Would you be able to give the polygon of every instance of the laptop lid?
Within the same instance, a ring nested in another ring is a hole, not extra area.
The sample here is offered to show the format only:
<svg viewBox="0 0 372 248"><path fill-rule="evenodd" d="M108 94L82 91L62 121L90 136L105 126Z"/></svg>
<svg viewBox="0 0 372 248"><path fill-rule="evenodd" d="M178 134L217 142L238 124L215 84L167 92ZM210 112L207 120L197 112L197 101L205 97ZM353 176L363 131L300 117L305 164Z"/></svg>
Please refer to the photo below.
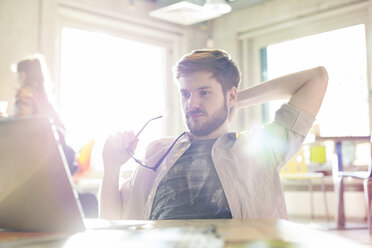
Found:
<svg viewBox="0 0 372 248"><path fill-rule="evenodd" d="M72 180L55 126L51 124L50 120L44 117L12 119L0 120L0 228L10 228L25 231L53 231L72 232L84 230L81 207L77 194L72 187Z"/></svg>

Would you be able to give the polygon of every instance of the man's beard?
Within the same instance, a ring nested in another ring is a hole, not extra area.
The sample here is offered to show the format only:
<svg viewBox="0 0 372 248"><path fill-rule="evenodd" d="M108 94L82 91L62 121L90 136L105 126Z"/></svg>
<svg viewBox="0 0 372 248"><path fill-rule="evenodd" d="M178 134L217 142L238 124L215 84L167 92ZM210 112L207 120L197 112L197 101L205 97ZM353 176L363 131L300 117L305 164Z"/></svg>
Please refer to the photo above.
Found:
<svg viewBox="0 0 372 248"><path fill-rule="evenodd" d="M218 109L213 113L208 118L205 123L198 127L197 126L192 124L192 122L187 119L187 125L191 133L197 136L207 136L221 126L226 120L228 116L228 108L227 103L225 100L224 102L220 108ZM201 113L206 114L205 112L199 109L200 110L195 110L189 112L197 113Z"/></svg>

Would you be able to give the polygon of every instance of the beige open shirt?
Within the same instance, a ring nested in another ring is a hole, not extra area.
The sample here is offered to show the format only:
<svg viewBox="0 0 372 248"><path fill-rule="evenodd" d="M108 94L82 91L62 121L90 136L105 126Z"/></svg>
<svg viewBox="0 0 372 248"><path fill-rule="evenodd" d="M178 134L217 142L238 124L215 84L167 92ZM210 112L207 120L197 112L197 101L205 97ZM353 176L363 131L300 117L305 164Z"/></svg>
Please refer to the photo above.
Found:
<svg viewBox="0 0 372 248"><path fill-rule="evenodd" d="M287 219L287 212L279 175L280 168L298 151L311 127L314 120L312 116L285 103L277 112L273 122L240 134L228 133L218 138L212 149L212 159L226 196L233 218L242 218L246 219L259 218L278 218ZM185 135L173 148L156 172L139 166L132 177L121 186L121 193L123 206L122 219L149 220L153 202L159 183L178 159L187 149L190 145L189 135ZM150 144L147 150L145 163L150 166L154 165L172 144L175 138L164 138Z"/></svg>

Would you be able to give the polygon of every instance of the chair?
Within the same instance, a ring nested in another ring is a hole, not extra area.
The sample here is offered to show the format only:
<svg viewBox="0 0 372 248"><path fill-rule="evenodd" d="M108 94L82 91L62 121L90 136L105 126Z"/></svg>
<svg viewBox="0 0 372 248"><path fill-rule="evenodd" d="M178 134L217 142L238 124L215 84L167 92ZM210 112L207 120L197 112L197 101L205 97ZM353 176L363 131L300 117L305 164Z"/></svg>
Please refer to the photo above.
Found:
<svg viewBox="0 0 372 248"><path fill-rule="evenodd" d="M85 218L98 218L98 202L97 198L94 194L90 193L78 193L78 195L84 215Z"/></svg>
<svg viewBox="0 0 372 248"><path fill-rule="evenodd" d="M76 173L73 176L74 183L78 184L81 180L87 177L91 170L90 166L91 164L91 156L93 147L95 143L95 139L91 139L87 144L83 145L75 159L78 166ZM94 193L84 192L79 192L78 194L81 205L86 218L98 218L98 202L97 198Z"/></svg>
<svg viewBox="0 0 372 248"><path fill-rule="evenodd" d="M372 196L371 198L372 190L370 184L372 180L372 166L370 162L368 166L368 171L342 171L342 165L341 146L337 149L338 153L338 160L339 158L338 164L339 164L338 168L338 172L335 184L335 188L337 207L337 213L336 217L337 223L337 229L341 229L345 228L344 204L343 192L344 192L343 178L348 177L356 178L363 180L365 204L367 212L367 222L368 226L369 234L372 235L372 202L371 204Z"/></svg>
<svg viewBox="0 0 372 248"><path fill-rule="evenodd" d="M312 180L316 179L317 180L321 180L321 187L323 194L324 203L324 207L326 218L327 224L329 221L328 205L327 201L325 184L324 179L324 174L320 172L308 172L307 166L305 160L304 151L302 147L299 152L282 168L280 172L280 176L282 180L306 180L308 183L308 187L310 195L311 214L311 218L314 219L314 210L313 189Z"/></svg>

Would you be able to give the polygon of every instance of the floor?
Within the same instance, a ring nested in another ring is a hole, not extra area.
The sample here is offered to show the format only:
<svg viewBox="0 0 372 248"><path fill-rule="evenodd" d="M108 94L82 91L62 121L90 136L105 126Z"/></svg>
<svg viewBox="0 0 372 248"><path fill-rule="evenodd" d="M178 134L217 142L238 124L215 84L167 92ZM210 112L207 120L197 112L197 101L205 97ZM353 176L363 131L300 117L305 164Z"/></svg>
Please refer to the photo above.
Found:
<svg viewBox="0 0 372 248"><path fill-rule="evenodd" d="M312 219L293 217L288 220L295 222L308 225L310 227L318 230L327 231L337 235L351 239L364 244L372 245L372 236L369 235L366 223L362 220L358 220L348 221L346 225L347 228L344 230L337 230L335 221L331 220L328 225L324 219Z"/></svg>

